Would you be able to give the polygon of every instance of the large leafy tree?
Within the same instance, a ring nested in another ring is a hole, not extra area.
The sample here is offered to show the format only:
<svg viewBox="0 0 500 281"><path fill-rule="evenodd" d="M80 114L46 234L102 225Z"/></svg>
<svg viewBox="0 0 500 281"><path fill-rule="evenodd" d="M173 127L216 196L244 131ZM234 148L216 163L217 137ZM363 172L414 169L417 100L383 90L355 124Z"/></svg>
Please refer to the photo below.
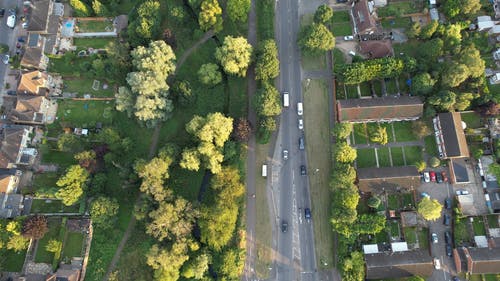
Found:
<svg viewBox="0 0 500 281"><path fill-rule="evenodd" d="M46 250L46 251L54 253L54 257L55 259L59 259L62 249L62 241L52 239L48 241L48 243L45 248Z"/></svg>
<svg viewBox="0 0 500 281"><path fill-rule="evenodd" d="M471 77L476 78L480 77L484 74L485 68L485 63L480 54L479 50L473 45L470 45L463 48L459 54L460 62L468 68L468 73Z"/></svg>
<svg viewBox="0 0 500 281"><path fill-rule="evenodd" d="M325 24L329 22L333 15L333 9L327 5L325 4L321 5L320 5L315 12L314 16L314 20L315 22Z"/></svg>
<svg viewBox="0 0 500 281"><path fill-rule="evenodd" d="M165 180L169 178L169 169L174 160L172 152L165 148L158 153L158 156L147 162L143 160L138 160L135 165L134 168L142 182L140 186L140 191L152 196L154 200L160 202L171 197L171 190L165 188Z"/></svg>
<svg viewBox="0 0 500 281"><path fill-rule="evenodd" d="M334 189L338 187L348 186L353 184L356 178L356 170L349 164L340 163L336 163L333 171L332 174L330 182L330 186Z"/></svg>
<svg viewBox="0 0 500 281"><path fill-rule="evenodd" d="M127 82L131 91L123 90L119 90L117 97L117 110L132 112L139 121L153 124L160 120L166 120L173 108L172 102L169 98L168 91L169 87L166 81L168 75L174 72L175 68L175 55L171 47L163 41L152 41L148 47L139 46L131 52L132 62L136 71L128 73L127 78Z"/></svg>
<svg viewBox="0 0 500 281"><path fill-rule="evenodd" d="M198 21L201 29L205 31L212 29L217 32L222 30L222 25L223 21L222 14L222 10L217 0L204 0L201 4L201 10L199 14Z"/></svg>
<svg viewBox="0 0 500 281"><path fill-rule="evenodd" d="M182 271L182 276L186 277L187 278L192 278L196 280L202 280L205 273L208 270L210 261L210 256L206 253L202 253L195 258L190 260L184 264Z"/></svg>
<svg viewBox="0 0 500 281"><path fill-rule="evenodd" d="M146 255L147 264L154 270L154 279L158 281L174 281L179 279L180 275L180 270L184 263L189 259L188 250L188 244L184 241L175 241L168 249L162 248L157 245L153 245L149 251Z"/></svg>
<svg viewBox="0 0 500 281"><path fill-rule="evenodd" d="M387 144L388 140L387 130L386 127L383 127L379 125L378 126L370 131L370 141L383 145Z"/></svg>
<svg viewBox="0 0 500 281"><path fill-rule="evenodd" d="M356 251L351 253L350 257L345 259L342 266L342 280L349 281L360 281L365 280L365 273L364 258L361 252Z"/></svg>
<svg viewBox="0 0 500 281"><path fill-rule="evenodd" d="M119 205L116 199L112 198L104 197L99 197L91 202L90 213L93 222L96 226L104 229L113 227L119 209Z"/></svg>
<svg viewBox="0 0 500 281"><path fill-rule="evenodd" d="M152 0L148 0L139 4L139 5L133 18L130 22L128 29L129 40L133 46L142 45L146 44L148 41L153 40L158 38L160 31L161 22L160 5L159 1Z"/></svg>
<svg viewBox="0 0 500 281"><path fill-rule="evenodd" d="M269 83L264 83L262 88L258 92L255 96L255 102L254 102L257 113L261 116L271 117L281 114L281 95L275 87Z"/></svg>
<svg viewBox="0 0 500 281"><path fill-rule="evenodd" d="M248 14L250 7L251 0L228 0L227 3L226 10L227 8L227 13L230 19L234 22L238 21L241 22L246 22L248 17Z"/></svg>
<svg viewBox="0 0 500 281"><path fill-rule="evenodd" d="M426 95L432 92L434 85L436 82L431 76L429 73L419 73L413 77L411 85L411 91L413 94L420 95Z"/></svg>
<svg viewBox="0 0 500 281"><path fill-rule="evenodd" d="M198 75L199 79L202 83L207 85L212 86L219 84L222 80L222 75L221 73L218 65L213 63L206 63L208 64L203 64L198 71Z"/></svg>
<svg viewBox="0 0 500 281"><path fill-rule="evenodd" d="M300 32L299 37L298 43L300 47L303 52L313 54L320 53L325 51L332 50L335 46L335 38L333 35L324 24L313 23L305 28Z"/></svg>
<svg viewBox="0 0 500 281"><path fill-rule="evenodd" d="M71 206L78 202L83 194L89 174L87 170L78 165L72 165L67 169L66 174L61 177L55 184L60 188L57 192L56 195L57 198L62 199L63 204L67 206Z"/></svg>
<svg viewBox="0 0 500 281"><path fill-rule="evenodd" d="M338 187L334 190L332 198L332 213L331 222L334 230L343 235L349 237L353 232L352 223L356 222L357 216L357 212L356 208L359 201L359 194L356 187L352 184L341 187Z"/></svg>
<svg viewBox="0 0 500 281"><path fill-rule="evenodd" d="M334 128L333 130L333 134L339 139L346 139L352 132L353 128L353 124L351 123L337 123Z"/></svg>
<svg viewBox="0 0 500 281"><path fill-rule="evenodd" d="M276 78L279 74L280 70L279 66L278 51L276 43L272 38L267 40L263 41L257 50L257 58L255 68L255 75L257 80L265 80L272 79Z"/></svg>
<svg viewBox="0 0 500 281"><path fill-rule="evenodd" d="M29 239L26 238L20 235L14 235L10 237L8 243L7 241L6 247L7 249L12 250L16 252L20 252L25 250L28 248L29 244Z"/></svg>
<svg viewBox="0 0 500 281"><path fill-rule="evenodd" d="M456 95L454 92L447 90L442 90L444 91L440 91L437 95L431 96L428 100L429 104L433 105L444 111L451 111L453 108L456 102Z"/></svg>
<svg viewBox="0 0 500 281"><path fill-rule="evenodd" d="M345 163L350 163L354 161L356 159L357 155L357 151L345 142L340 142L335 145L334 150L334 158L336 162Z"/></svg>
<svg viewBox="0 0 500 281"><path fill-rule="evenodd" d="M234 249L228 249L222 252L216 259L215 263L215 267L218 273L222 276L221 280L238 280L241 275L243 271L245 259L245 253L240 250L232 248Z"/></svg>
<svg viewBox="0 0 500 281"><path fill-rule="evenodd" d="M251 61L252 53L252 47L244 37L238 37L226 36L222 46L216 49L215 56L222 66L224 71L229 74L238 76L242 77L246 76L246 72L249 65Z"/></svg>
<svg viewBox="0 0 500 281"><path fill-rule="evenodd" d="M453 18L458 16L468 18L474 15L478 11L480 10L481 6L480 0L445 0L443 6L443 11L448 17Z"/></svg>
<svg viewBox="0 0 500 281"><path fill-rule="evenodd" d="M48 224L47 219L45 216L35 215L27 218L23 223L21 232L24 237L34 239L41 239L48 231Z"/></svg>
<svg viewBox="0 0 500 281"><path fill-rule="evenodd" d="M206 117L196 116L186 125L186 131L193 136L198 144L197 148L187 148L183 151L180 166L186 169L198 171L202 164L214 174L219 173L222 169L221 164L224 158L223 151L224 143L228 140L233 128L233 119L229 117L225 117L222 113L209 113Z"/></svg>
<svg viewBox="0 0 500 281"><path fill-rule="evenodd" d="M429 39L433 36L437 29L439 25L438 21L436 20L432 20L431 22L421 29L420 36L421 39Z"/></svg>
<svg viewBox="0 0 500 281"><path fill-rule="evenodd" d="M187 236L191 233L197 213L193 208L190 202L182 198L177 198L173 203L162 201L157 209L148 214L152 221L146 226L146 232L162 242L164 239L173 240L179 239Z"/></svg>
<svg viewBox="0 0 500 281"><path fill-rule="evenodd" d="M79 0L70 0L70 5L73 9L74 15L78 17L88 17L92 15L91 10L83 1Z"/></svg>
<svg viewBox="0 0 500 281"><path fill-rule="evenodd" d="M417 211L425 220L434 221L441 217L442 207L442 206L437 199L431 199L428 197L424 197L419 203L417 207Z"/></svg>

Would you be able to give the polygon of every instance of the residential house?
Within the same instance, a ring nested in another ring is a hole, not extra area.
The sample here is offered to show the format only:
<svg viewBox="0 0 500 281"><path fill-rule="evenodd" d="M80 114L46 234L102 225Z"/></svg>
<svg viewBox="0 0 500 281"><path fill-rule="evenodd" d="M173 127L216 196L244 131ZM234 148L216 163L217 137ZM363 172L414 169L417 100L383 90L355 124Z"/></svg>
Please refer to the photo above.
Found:
<svg viewBox="0 0 500 281"><path fill-rule="evenodd" d="M387 40L373 40L361 41L359 44L361 54L362 52L367 58L372 59L381 58L395 55L392 47L392 43L390 39L385 39Z"/></svg>
<svg viewBox="0 0 500 281"><path fill-rule="evenodd" d="M378 29L375 18L374 14L374 4L372 1L362 0L353 2L351 11L351 15L353 19L353 24L354 34L359 34L359 35L375 33Z"/></svg>
<svg viewBox="0 0 500 281"><path fill-rule="evenodd" d="M26 48L25 52L21 60L20 64L23 68L30 69L46 70L49 60L47 56L43 53L41 48L35 47L29 47L27 48Z"/></svg>
<svg viewBox="0 0 500 281"><path fill-rule="evenodd" d="M0 218L13 218L21 215L23 210L24 210L23 199L24 201L24 196L20 194L14 194L0 193Z"/></svg>
<svg viewBox="0 0 500 281"><path fill-rule="evenodd" d="M409 251L398 251L375 253L365 254L366 272L366 279L370 280L379 279L394 279L413 276L419 276L426 277L431 275L434 269L432 257L430 255L428 250L411 250Z"/></svg>
<svg viewBox="0 0 500 281"><path fill-rule="evenodd" d="M457 267L457 271L466 272L470 274L493 274L500 273L500 248L483 248L463 247L458 249L457 250L457 256L455 260Z"/></svg>
<svg viewBox="0 0 500 281"><path fill-rule="evenodd" d="M380 194L386 191L390 192L414 190L420 186L421 180L420 174L415 166L405 166L401 167L393 167L371 168L358 168L357 171L358 187L361 192Z"/></svg>
<svg viewBox="0 0 500 281"><path fill-rule="evenodd" d="M72 259L71 264L61 264L57 271L55 273L51 274L50 274L46 277L45 281L79 281L81 274L82 266L82 262L81 258L79 259Z"/></svg>
<svg viewBox="0 0 500 281"><path fill-rule="evenodd" d="M388 97L377 98L337 100L337 116L338 122L364 123L367 122L386 122L410 120L417 120L423 115L423 104L419 97L405 96L386 96Z"/></svg>
<svg viewBox="0 0 500 281"><path fill-rule="evenodd" d="M19 182L19 178L21 174L22 174L20 170L12 169L6 169L2 168L1 170L0 168L0 193L8 193L6 194L14 193L18 190L17 189Z"/></svg>
<svg viewBox="0 0 500 281"><path fill-rule="evenodd" d="M17 89L18 94L31 95L35 95L46 96L49 91L49 76L51 80L51 77L45 72L41 72L37 70L28 72L22 74L19 85Z"/></svg>
<svg viewBox="0 0 500 281"><path fill-rule="evenodd" d="M492 28L495 24L494 20L493 22L490 16L478 16L477 19L477 30L479 31L483 31Z"/></svg>
<svg viewBox="0 0 500 281"><path fill-rule="evenodd" d="M10 169L15 167L18 165L30 165L37 153L35 148L28 148L28 144L30 143L30 135L34 128L30 126L12 125L3 125L0 129L0 168L4 169L6 168Z"/></svg>
<svg viewBox="0 0 500 281"><path fill-rule="evenodd" d="M55 54L60 40L60 35L61 23L64 10L64 7L62 3L56 3L52 0L40 0L32 3L31 8L31 14L27 30L29 34L29 40L28 44L33 47L36 46L48 54Z"/></svg>
<svg viewBox="0 0 500 281"><path fill-rule="evenodd" d="M51 107L51 103L48 99L43 96L36 96L18 95L16 103L15 108L10 111L9 118L12 122L20 124L39 124L37 125L45 124L47 121L48 111Z"/></svg>

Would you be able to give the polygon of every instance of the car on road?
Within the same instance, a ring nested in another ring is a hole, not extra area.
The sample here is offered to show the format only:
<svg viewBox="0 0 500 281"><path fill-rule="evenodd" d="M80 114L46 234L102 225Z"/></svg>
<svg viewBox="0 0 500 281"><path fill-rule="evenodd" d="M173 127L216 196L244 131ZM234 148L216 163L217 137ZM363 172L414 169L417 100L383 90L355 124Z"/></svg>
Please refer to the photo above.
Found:
<svg viewBox="0 0 500 281"><path fill-rule="evenodd" d="M0 17L3 17L5 14L5 8L0 8Z"/></svg>
<svg viewBox="0 0 500 281"><path fill-rule="evenodd" d="M302 102L298 102L297 105L297 114L300 116L304 115L303 114L303 104Z"/></svg>
<svg viewBox="0 0 500 281"><path fill-rule="evenodd" d="M451 244L451 233L450 231L446 231L444 235L445 239L445 243L448 244L452 245Z"/></svg>
<svg viewBox="0 0 500 281"><path fill-rule="evenodd" d="M11 28L15 28L16 22L16 14L15 10L11 9L9 11L9 15L6 22L6 25Z"/></svg>
<svg viewBox="0 0 500 281"><path fill-rule="evenodd" d="M299 119L298 122L298 126L299 130L303 130L304 126L303 121L303 119Z"/></svg>
<svg viewBox="0 0 500 281"><path fill-rule="evenodd" d="M8 90L7 93L7 95L14 96L18 95L16 94L18 93L14 90Z"/></svg>
<svg viewBox="0 0 500 281"><path fill-rule="evenodd" d="M456 276L455 275L452 279L452 281L460 281L460 279Z"/></svg>
<svg viewBox="0 0 500 281"><path fill-rule="evenodd" d="M451 210L452 204L451 200L450 198L446 198L444 202L445 208L449 210L450 208Z"/></svg>
<svg viewBox="0 0 500 281"><path fill-rule="evenodd" d="M283 150L283 158L284 160L288 160L288 156L289 154L288 150L284 149L286 150Z"/></svg>
<svg viewBox="0 0 500 281"><path fill-rule="evenodd" d="M427 183L430 182L430 177L429 172L425 172L423 173L424 181L425 182Z"/></svg>
<svg viewBox="0 0 500 281"><path fill-rule="evenodd" d="M432 243L437 244L438 242L438 237L436 233L432 233L431 236Z"/></svg>
<svg viewBox="0 0 500 281"><path fill-rule="evenodd" d="M437 172L439 173L436 173L436 179L437 183L441 183L443 182L443 178L441 174L442 173Z"/></svg>
<svg viewBox="0 0 500 281"><path fill-rule="evenodd" d="M447 175L445 171L443 171L442 170L441 175L443 178L443 182L448 182L448 180Z"/></svg>
<svg viewBox="0 0 500 281"><path fill-rule="evenodd" d="M457 190L456 193L456 195L468 195L469 193L469 191L465 190Z"/></svg>
<svg viewBox="0 0 500 281"><path fill-rule="evenodd" d="M286 220L282 220L281 227L281 231L284 233L286 233L288 229L288 224Z"/></svg>
<svg viewBox="0 0 500 281"><path fill-rule="evenodd" d="M449 214L445 214L444 217L443 224L447 226L451 225L450 224L451 218Z"/></svg>
<svg viewBox="0 0 500 281"><path fill-rule="evenodd" d="M430 177L430 179L432 182L436 182L436 173L434 171L430 171L429 173Z"/></svg>
<svg viewBox="0 0 500 281"><path fill-rule="evenodd" d="M354 36L350 35L348 36L344 36L344 40L346 41L350 41L354 40Z"/></svg>
<svg viewBox="0 0 500 281"><path fill-rule="evenodd" d="M306 167L305 165L301 165L300 168L300 172L302 176L304 176L308 173L306 171Z"/></svg>
<svg viewBox="0 0 500 281"><path fill-rule="evenodd" d="M311 219L311 213L310 208L305 208L304 210L304 214L306 219L309 220Z"/></svg>
<svg viewBox="0 0 500 281"><path fill-rule="evenodd" d="M433 259L434 266L436 270L440 270L441 268L441 264L440 259L436 257L436 258Z"/></svg>
<svg viewBox="0 0 500 281"><path fill-rule="evenodd" d="M299 148L300 150L304 150L305 148L304 142L304 138L302 137L300 137L299 140Z"/></svg>
<svg viewBox="0 0 500 281"><path fill-rule="evenodd" d="M2 59L2 61L6 66L9 62L10 56L8 55L4 55Z"/></svg>
<svg viewBox="0 0 500 281"><path fill-rule="evenodd" d="M22 24L22 28L25 29L27 29L29 24L28 22L23 22Z"/></svg>
<svg viewBox="0 0 500 281"><path fill-rule="evenodd" d="M17 41L21 43L25 43L26 42L26 38L22 36L21 36L17 38Z"/></svg>
<svg viewBox="0 0 500 281"><path fill-rule="evenodd" d="M452 246L449 244L447 244L446 247L446 255L449 257L453 256L452 255Z"/></svg>

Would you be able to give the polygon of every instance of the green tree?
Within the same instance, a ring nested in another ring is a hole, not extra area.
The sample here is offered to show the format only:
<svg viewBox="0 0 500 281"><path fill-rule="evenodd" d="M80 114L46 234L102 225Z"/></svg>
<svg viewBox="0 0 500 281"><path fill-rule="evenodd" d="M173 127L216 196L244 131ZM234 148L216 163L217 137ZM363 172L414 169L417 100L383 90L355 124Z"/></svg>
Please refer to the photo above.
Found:
<svg viewBox="0 0 500 281"><path fill-rule="evenodd" d="M440 160L436 157L431 157L429 160L429 165L434 168L439 166L440 164Z"/></svg>
<svg viewBox="0 0 500 281"><path fill-rule="evenodd" d="M110 228L114 226L115 220L118 213L119 207L118 201L114 198L102 197L102 196L92 201L90 209L90 213L93 223L98 227L102 229Z"/></svg>
<svg viewBox="0 0 500 281"><path fill-rule="evenodd" d="M498 179L500 179L500 164L496 163L493 163L489 165L488 169L488 173L492 174Z"/></svg>
<svg viewBox="0 0 500 281"><path fill-rule="evenodd" d="M338 142L334 148L334 158L336 162L346 163L350 163L354 161L356 159L357 155L357 151L346 143L347 142Z"/></svg>
<svg viewBox="0 0 500 281"><path fill-rule="evenodd" d="M437 95L432 96L428 99L428 103L435 106L440 109L445 111L449 111L453 110L453 108L456 102L456 95L454 92L447 90L442 90L444 91L440 91Z"/></svg>
<svg viewBox="0 0 500 281"><path fill-rule="evenodd" d="M263 41L257 50L257 56L255 68L255 78L258 80L267 80L276 78L279 74L280 70L279 66L278 51L276 43L272 38L267 40Z"/></svg>
<svg viewBox="0 0 500 281"><path fill-rule="evenodd" d="M12 250L16 252L20 252L25 250L28 248L29 244L29 239L26 239L25 237L18 235L14 235L9 238L9 240L6 246L7 249Z"/></svg>
<svg viewBox="0 0 500 281"><path fill-rule="evenodd" d="M201 10L199 14L198 20L200 27L203 31L208 31L206 30L212 29L216 32L221 31L222 29L223 18L222 17L222 10L217 0L204 0L201 4Z"/></svg>
<svg viewBox="0 0 500 281"><path fill-rule="evenodd" d="M386 127L383 127L379 125L377 127L370 132L370 141L384 145L388 143L388 137Z"/></svg>
<svg viewBox="0 0 500 281"><path fill-rule="evenodd" d="M222 46L216 49L215 56L222 66L224 71L228 74L245 77L247 69L251 61L252 51L252 47L244 37L238 37L226 36Z"/></svg>
<svg viewBox="0 0 500 281"><path fill-rule="evenodd" d="M0 44L0 54L7 53L9 52L9 46L5 44Z"/></svg>
<svg viewBox="0 0 500 281"><path fill-rule="evenodd" d="M432 65L430 66L437 64L437 60L443 53L444 45L444 41L440 38L436 38L431 40L427 41L420 45L417 51L419 61L423 61L426 65Z"/></svg>
<svg viewBox="0 0 500 281"><path fill-rule="evenodd" d="M182 276L186 278L192 278L198 280L202 280L204 275L207 271L209 267L210 259L209 255L205 253L203 253L194 258L195 259L191 259L186 263L184 265L182 271Z"/></svg>
<svg viewBox="0 0 500 281"><path fill-rule="evenodd" d="M421 32L421 26L419 22L414 22L410 28L407 32L407 36L410 38L414 38L419 37L419 36Z"/></svg>
<svg viewBox="0 0 500 281"><path fill-rule="evenodd" d="M430 135L432 132L431 130L427 125L425 121L418 120L413 122L412 123L412 129L416 136L421 139L425 137Z"/></svg>
<svg viewBox="0 0 500 281"><path fill-rule="evenodd" d="M358 204L359 200L359 194L356 186L352 184L341 187L336 188L333 193L331 207L332 213L331 222L334 230L345 236L350 236L353 230L351 224L355 222L357 218L357 212L356 208Z"/></svg>
<svg viewBox="0 0 500 281"><path fill-rule="evenodd" d="M304 53L315 54L331 50L335 47L335 39L332 33L328 29L325 25L316 23L314 23L300 31L298 43L301 49Z"/></svg>
<svg viewBox="0 0 500 281"><path fill-rule="evenodd" d="M194 102L196 96L193 92L190 84L189 81L185 80L180 80L182 81L176 81L173 87L173 92L175 93L178 103L184 106L187 106Z"/></svg>
<svg viewBox="0 0 500 281"><path fill-rule="evenodd" d="M174 281L179 279L180 275L180 270L184 263L189 259L188 250L188 246L186 241L175 241L169 249L160 248L160 246L154 244L146 255L146 261L149 266L154 270L154 279L158 281Z"/></svg>
<svg viewBox="0 0 500 281"><path fill-rule="evenodd" d="M333 15L333 9L327 5L325 4L321 5L320 5L315 12L314 17L314 21L317 23L326 24L329 22Z"/></svg>
<svg viewBox="0 0 500 281"><path fill-rule="evenodd" d="M70 6L73 8L74 16L79 17L88 17L92 15L91 12L90 8L83 2L80 0L70 0Z"/></svg>
<svg viewBox="0 0 500 281"><path fill-rule="evenodd" d="M471 77L476 78L480 77L484 75L485 67L485 63L480 54L479 50L472 44L463 48L459 54L460 62L468 68L468 73Z"/></svg>
<svg viewBox="0 0 500 281"><path fill-rule="evenodd" d="M227 8L227 13L229 17L233 22L238 22L236 21L243 22L243 23L247 21L251 1L249 0L228 0L227 3L226 10Z"/></svg>
<svg viewBox="0 0 500 281"><path fill-rule="evenodd" d="M198 144L197 148L186 148L182 154L182 158L180 162L180 166L185 169L197 171L200 167L201 164L215 174L219 173L222 169L221 164L224 158L223 151L224 143L228 140L233 128L233 119L229 117L226 117L222 114L217 112L215 113L211 113L204 117L195 115L191 121L186 126L186 131L193 136Z"/></svg>
<svg viewBox="0 0 500 281"><path fill-rule="evenodd" d="M88 151L84 151L77 154L75 154L74 159L78 161L80 166L87 169L87 171L91 172L94 170L96 162L96 154L94 150L86 150Z"/></svg>
<svg viewBox="0 0 500 281"><path fill-rule="evenodd" d="M255 96L255 101L254 103L256 111L260 116L272 117L280 114L282 109L281 106L281 96L277 89L273 85L269 83L264 83L262 88L258 92Z"/></svg>
<svg viewBox="0 0 500 281"><path fill-rule="evenodd" d="M377 196L373 195L375 196L370 197L367 202L367 204L370 208L377 209L379 206L381 202L381 199Z"/></svg>
<svg viewBox="0 0 500 281"><path fill-rule="evenodd" d="M216 85L222 82L222 75L221 73L218 65L213 63L206 63L208 64L203 64L198 71L198 75L199 79L202 83L207 85L212 86Z"/></svg>
<svg viewBox="0 0 500 281"><path fill-rule="evenodd" d="M85 169L78 165L72 165L66 170L66 174L61 177L55 184L60 188L57 192L56 195L57 198L62 199L63 204L67 206L73 205L79 201L83 193L89 174Z"/></svg>
<svg viewBox="0 0 500 281"><path fill-rule="evenodd" d="M45 216L35 215L27 218L23 223L21 232L24 237L32 239L41 239L48 232L48 228L47 219Z"/></svg>
<svg viewBox="0 0 500 281"><path fill-rule="evenodd" d="M333 188L341 187L346 186L352 185L356 179L356 171L352 165L343 163L335 163L334 169L331 176L330 185Z"/></svg>
<svg viewBox="0 0 500 281"><path fill-rule="evenodd" d="M356 223L356 232L360 234L376 234L380 232L385 229L386 219L384 215L374 214L363 214L358 217L358 219Z"/></svg>
<svg viewBox="0 0 500 281"><path fill-rule="evenodd" d="M443 10L446 16L452 18L459 16L464 17L469 17L473 15L480 10L481 6L480 0L445 0L443 6Z"/></svg>
<svg viewBox="0 0 500 281"><path fill-rule="evenodd" d="M59 259L60 257L61 252L62 248L62 242L54 239L50 239L45 247L46 251L54 253L54 259Z"/></svg>
<svg viewBox="0 0 500 281"><path fill-rule="evenodd" d="M432 92L434 86L436 82L431 76L429 73L419 73L413 77L411 85L411 91L413 94L420 95L426 95Z"/></svg>
<svg viewBox="0 0 500 281"><path fill-rule="evenodd" d="M277 125L276 120L272 117L265 117L260 120L260 129L265 131L270 132L274 131L277 129Z"/></svg>
<svg viewBox="0 0 500 281"><path fill-rule="evenodd" d="M454 106L455 109L459 111L463 111L467 109L471 104L472 99L473 101L474 95L471 93L459 93L456 98L456 102Z"/></svg>
<svg viewBox="0 0 500 281"><path fill-rule="evenodd" d="M138 8L136 10L136 14L130 22L128 29L129 40L133 46L144 45L150 41L158 38L160 34L161 19L160 8L160 2L153 0L148 0L139 4ZM154 59L152 62L156 62Z"/></svg>
<svg viewBox="0 0 500 281"><path fill-rule="evenodd" d="M81 151L83 146L79 138L75 135L70 133L71 134L64 134L60 137L59 138L57 142L57 146L60 151L67 152L73 152L73 153Z"/></svg>
<svg viewBox="0 0 500 281"><path fill-rule="evenodd" d="M424 197L419 203L417 207L417 211L425 220L434 221L441 217L442 207L438 200L434 199L430 199L429 197Z"/></svg>
<svg viewBox="0 0 500 281"><path fill-rule="evenodd" d="M356 251L351 253L350 257L345 259L342 266L342 280L347 281L360 281L365 280L365 270L363 254Z"/></svg>
<svg viewBox="0 0 500 281"><path fill-rule="evenodd" d="M415 163L416 169L417 167L418 172L423 172L427 167L427 163L425 161L421 160L422 161L418 161Z"/></svg>
<svg viewBox="0 0 500 281"><path fill-rule="evenodd" d="M92 3L92 8L95 14L96 15L102 17L109 16L110 14L110 13L106 6L102 4L99 0L93 0Z"/></svg>
<svg viewBox="0 0 500 281"><path fill-rule="evenodd" d="M476 159L480 159L481 156L483 156L484 152L481 148L474 148L472 152L473 157Z"/></svg>
<svg viewBox="0 0 500 281"><path fill-rule="evenodd" d="M352 132L353 128L353 124L351 123L337 123L334 128L333 130L333 134L339 139L347 139L350 135Z"/></svg>
<svg viewBox="0 0 500 281"><path fill-rule="evenodd" d="M151 222L146 227L146 232L156 238L157 240L162 241L166 239L173 241L186 237L191 233L197 213L193 208L190 202L182 198L178 198L172 203L162 201L157 209L149 213L149 217L151 218Z"/></svg>
<svg viewBox="0 0 500 281"><path fill-rule="evenodd" d="M426 40L426 39L430 39L433 36L437 29L439 25L438 21L436 20L432 20L431 22L422 28L420 34L420 38Z"/></svg>
<svg viewBox="0 0 500 281"><path fill-rule="evenodd" d="M241 251L237 249L227 249L220 254L216 260L215 265L216 271L223 276L223 280L238 280L242 273L244 268L245 254Z"/></svg>
<svg viewBox="0 0 500 281"><path fill-rule="evenodd" d="M170 177L169 169L174 160L171 152L164 148L159 151L157 158L156 156L148 162L141 160L137 161L134 167L137 174L142 180L140 187L140 191L152 196L154 200L160 202L171 197L172 191L166 188L165 187L165 181Z"/></svg>
<svg viewBox="0 0 500 281"><path fill-rule="evenodd" d="M6 231L11 233L14 235L19 235L21 234L22 224L21 226L21 221L17 220L12 221L8 222L5 228Z"/></svg>
<svg viewBox="0 0 500 281"><path fill-rule="evenodd" d="M133 113L134 107L134 97L130 89L124 86L118 87L118 91L115 95L115 109L121 112L126 112L129 117L131 117Z"/></svg>

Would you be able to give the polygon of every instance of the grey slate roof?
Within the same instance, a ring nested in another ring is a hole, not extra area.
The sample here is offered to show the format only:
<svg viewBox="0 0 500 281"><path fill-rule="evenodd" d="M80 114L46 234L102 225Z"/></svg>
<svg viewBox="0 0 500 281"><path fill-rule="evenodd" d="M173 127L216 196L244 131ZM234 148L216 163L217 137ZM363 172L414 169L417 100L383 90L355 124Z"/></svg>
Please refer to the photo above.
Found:
<svg viewBox="0 0 500 281"><path fill-rule="evenodd" d="M432 258L429 254L427 250L413 250L411 251L369 254L365 255L366 267L366 279L401 278L416 275L424 277L431 275L434 269Z"/></svg>

